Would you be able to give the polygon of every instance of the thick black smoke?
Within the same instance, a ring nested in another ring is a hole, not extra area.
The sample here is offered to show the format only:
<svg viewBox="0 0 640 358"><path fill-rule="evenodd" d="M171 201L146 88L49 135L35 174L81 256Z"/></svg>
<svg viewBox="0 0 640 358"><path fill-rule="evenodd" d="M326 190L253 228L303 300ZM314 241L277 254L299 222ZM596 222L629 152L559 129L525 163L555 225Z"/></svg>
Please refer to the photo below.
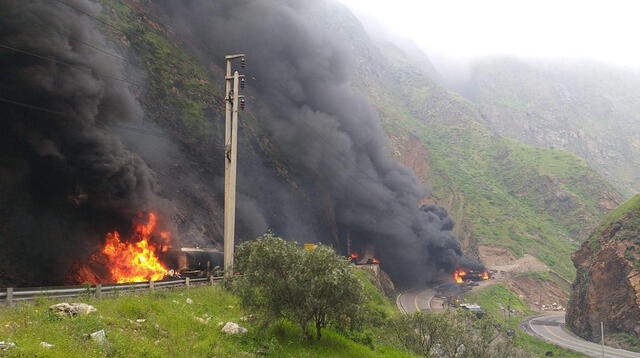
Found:
<svg viewBox="0 0 640 358"><path fill-rule="evenodd" d="M453 223L444 209L437 207L419 207L419 202L426 194L412 172L388 157L378 116L367 101L351 90L349 73L354 70L349 45L334 19L327 19L325 8L337 5L323 1L273 0L227 0L217 1L199 0L177 1L163 0L155 3L175 31L188 42L193 43L205 62L217 63L228 53L246 52L250 66L247 74L256 80L249 83L254 93L261 101L252 104L259 118L295 170L313 176L330 194L342 250L348 237L356 247L373 246L384 266L396 279L411 282L426 278L440 269L452 270L458 265L472 265L464 260L459 243L452 234Z"/></svg>
<svg viewBox="0 0 640 358"><path fill-rule="evenodd" d="M143 161L125 148L118 138L105 128L110 124L139 119L142 111L125 84L113 78L124 78L119 62L80 43L85 42L109 49L108 44L97 30L93 19L55 1L3 0L0 4L0 97L0 213L0 281L27 284L64 282L70 265L100 245L104 234L115 229L126 231L134 217L141 211L157 207L153 176ZM87 13L98 14L100 9L95 3L84 0L66 0L69 4ZM5 100L34 106L29 108Z"/></svg>

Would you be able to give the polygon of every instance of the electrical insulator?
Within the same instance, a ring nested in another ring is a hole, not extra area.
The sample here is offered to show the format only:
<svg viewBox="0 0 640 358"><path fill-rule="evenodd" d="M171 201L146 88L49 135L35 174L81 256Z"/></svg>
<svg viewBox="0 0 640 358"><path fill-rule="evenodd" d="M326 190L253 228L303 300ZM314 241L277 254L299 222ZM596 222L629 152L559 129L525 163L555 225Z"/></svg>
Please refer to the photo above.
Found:
<svg viewBox="0 0 640 358"><path fill-rule="evenodd" d="M245 79L243 76L240 80L240 84L239 84L241 89L244 89L245 87Z"/></svg>
<svg viewBox="0 0 640 358"><path fill-rule="evenodd" d="M247 66L245 57L242 57L240 63L241 61L241 68L246 68L246 66Z"/></svg>
<svg viewBox="0 0 640 358"><path fill-rule="evenodd" d="M243 110L245 109L246 103L245 99L243 98L241 98L240 101L240 109Z"/></svg>

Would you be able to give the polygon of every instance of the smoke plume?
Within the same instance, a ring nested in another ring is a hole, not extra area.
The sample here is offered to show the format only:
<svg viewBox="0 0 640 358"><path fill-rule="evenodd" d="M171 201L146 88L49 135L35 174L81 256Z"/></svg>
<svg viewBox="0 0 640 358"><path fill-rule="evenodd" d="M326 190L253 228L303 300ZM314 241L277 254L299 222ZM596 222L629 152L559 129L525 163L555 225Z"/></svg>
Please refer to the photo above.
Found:
<svg viewBox="0 0 640 358"><path fill-rule="evenodd" d="M248 104L296 183L303 188L301 196L258 157L241 158L238 185L238 231L246 238L270 228L291 240L328 242L346 255L349 249L366 251L371 249L396 281L411 284L428 279L437 272L477 264L463 257L460 245L452 233L453 221L442 207L418 205L426 193L411 171L389 158L379 117L368 102L352 90L355 54L347 32L330 14L338 15L339 6L329 1L265 0L163 0L150 3L174 35L188 45L208 69L219 65L225 54L243 52L248 56ZM167 218L172 210L158 197L159 185L149 165L159 171L170 166L154 144L150 146L108 129L120 123L139 120L144 114L131 91L122 62L85 44L115 52L89 15L99 15L101 8L90 0L65 0L72 8L57 1L35 0L7 0L0 2L0 74L0 108L4 117L0 124L0 281L31 284L63 282L70 266L96 250L106 233L117 229L127 238L132 219L140 213L154 208ZM169 198L178 202L186 185L197 201L218 201L221 195L222 152L217 166L173 180L173 172L164 173L172 182L160 180ZM198 222L211 222L212 210L186 207L189 216L199 217ZM199 168L205 158L190 157L190 168ZM208 230L209 239L219 239L215 230Z"/></svg>
<svg viewBox="0 0 640 358"><path fill-rule="evenodd" d="M271 0L175 1L164 0L156 2L162 16L181 37L189 41L207 65L217 63L228 53L246 53L249 62L248 77L256 79L248 83L258 101L249 102L259 119L295 171L314 178L315 184L329 192L331 209L335 216L339 250L346 251L345 243L349 238L355 248L373 246L385 269L396 279L410 284L425 278L441 269L452 271L457 265L473 265L464 259L459 243L452 234L453 222L443 208L431 206L419 208L419 201L427 194L411 171L403 167L388 156L379 118L369 103L350 88L354 80L348 76L355 66L351 61L352 51L341 28L319 14L325 8L339 5L324 1ZM331 242L331 232L313 234L318 241Z"/></svg>
<svg viewBox="0 0 640 358"><path fill-rule="evenodd" d="M78 11L98 15L100 6L85 0L66 0L75 10L56 1L8 0L0 2L0 24L0 108L3 119L0 123L0 275L0 281L28 284L63 282L70 265L100 245L104 234L116 228L126 232L137 213L151 208L156 199L154 179L149 169L139 157L126 149L119 139L106 128L110 124L139 119L143 112L124 82L116 80L124 77L119 61L85 46L82 42L109 49L108 43L97 29L95 20Z"/></svg>

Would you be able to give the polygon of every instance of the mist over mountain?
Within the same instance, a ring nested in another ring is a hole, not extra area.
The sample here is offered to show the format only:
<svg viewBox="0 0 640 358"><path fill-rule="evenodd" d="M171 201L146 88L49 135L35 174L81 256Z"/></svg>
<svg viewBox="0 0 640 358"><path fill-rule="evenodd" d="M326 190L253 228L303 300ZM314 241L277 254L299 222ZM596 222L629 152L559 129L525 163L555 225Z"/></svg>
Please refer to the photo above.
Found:
<svg viewBox="0 0 640 358"><path fill-rule="evenodd" d="M588 61L556 60L538 61L513 58L490 58L471 61L469 75L465 80L457 82L458 88L466 97L478 104L483 122L498 134L537 146L566 150L577 154L628 196L640 191L640 143L638 139L640 134L640 101L636 95L640 89L640 75L631 69Z"/></svg>

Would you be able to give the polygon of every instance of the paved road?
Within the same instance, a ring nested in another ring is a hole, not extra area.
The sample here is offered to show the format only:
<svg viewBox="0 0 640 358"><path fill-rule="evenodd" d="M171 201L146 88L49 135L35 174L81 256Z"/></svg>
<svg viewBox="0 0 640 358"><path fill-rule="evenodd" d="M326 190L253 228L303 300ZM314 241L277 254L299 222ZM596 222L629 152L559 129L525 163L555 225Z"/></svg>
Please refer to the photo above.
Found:
<svg viewBox="0 0 640 358"><path fill-rule="evenodd" d="M433 288L424 288L422 289L415 289L409 290L398 295L396 303L400 311L406 313L411 313L419 311L431 311L431 302L436 292Z"/></svg>
<svg viewBox="0 0 640 358"><path fill-rule="evenodd" d="M564 314L556 313L532 318L525 320L522 324L522 328L529 334L538 338L541 338L549 342L568 349L574 350L592 357L603 358L601 345L584 340L576 336L564 327L565 319ZM605 358L640 358L640 353L629 352L625 350L611 348L605 346Z"/></svg>

